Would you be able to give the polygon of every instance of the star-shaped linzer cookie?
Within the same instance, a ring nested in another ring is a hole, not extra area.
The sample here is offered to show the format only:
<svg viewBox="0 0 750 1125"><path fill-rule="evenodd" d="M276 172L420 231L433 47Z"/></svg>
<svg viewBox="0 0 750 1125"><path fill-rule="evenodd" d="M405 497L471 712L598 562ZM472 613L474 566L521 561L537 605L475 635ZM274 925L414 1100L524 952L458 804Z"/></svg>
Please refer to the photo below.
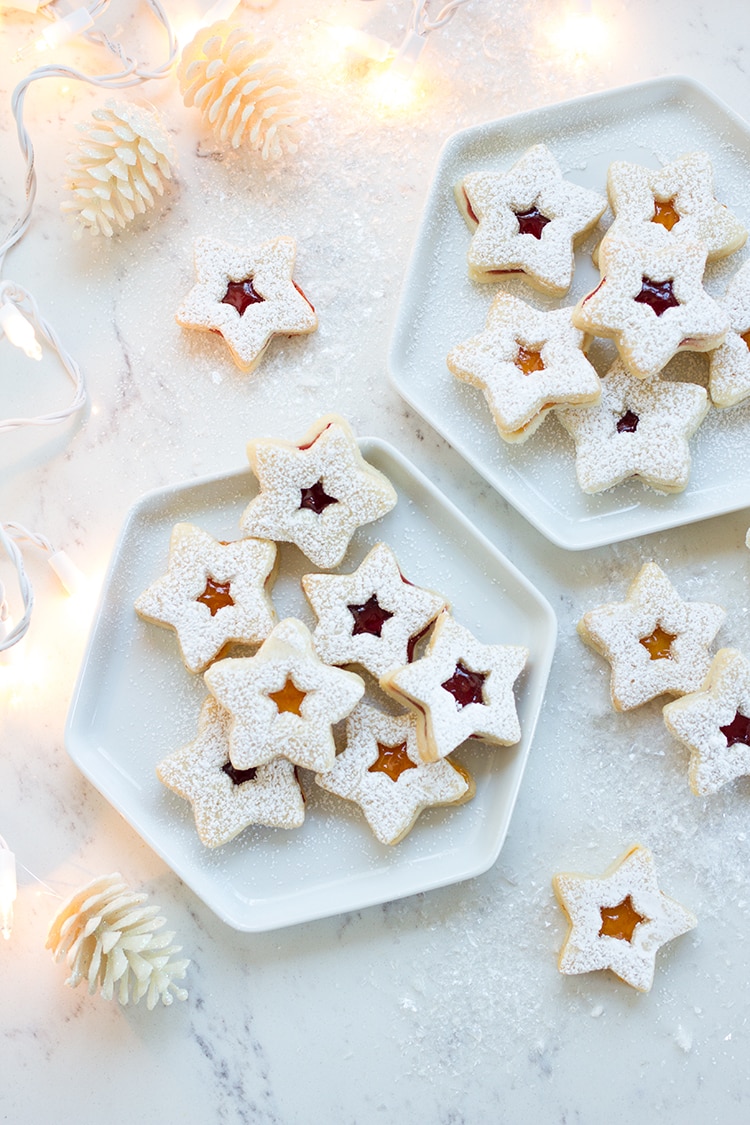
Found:
<svg viewBox="0 0 750 1125"><path fill-rule="evenodd" d="M276 545L266 540L251 538L223 543L192 524L181 523L174 526L171 534L167 572L151 584L136 600L135 608L143 618L175 629L185 665L192 672L201 672L218 655L224 646L232 642L257 645L269 634L278 620L268 592L273 580L276 557Z"/></svg>
<svg viewBox="0 0 750 1125"><path fill-rule="evenodd" d="M747 238L747 231L744 225L715 195L713 170L710 158L704 152L692 152L656 170L622 161L616 161L609 165L607 191L615 218L605 238L624 236L636 242L645 240L666 242L675 239L704 243L709 261L729 255L741 247Z"/></svg>
<svg viewBox="0 0 750 1125"><path fill-rule="evenodd" d="M279 623L254 656L246 658L231 658L218 661L207 670L204 677L209 690L230 714L229 755L233 766L240 770L262 765L281 755L299 766L320 771L329 770L336 755L331 726L348 715L364 694L365 686L361 677L351 672L325 665L315 653L310 632L300 620L288 617Z"/></svg>
<svg viewBox="0 0 750 1125"><path fill-rule="evenodd" d="M600 246L599 265L602 278L597 288L579 301L572 314L573 323L584 332L614 340L624 364L634 376L645 378L658 374L679 350L709 351L723 341L729 326L728 314L705 292L702 282L706 259L704 244L678 240L666 245L638 244L625 239L608 237Z"/></svg>
<svg viewBox="0 0 750 1125"><path fill-rule="evenodd" d="M553 879L554 892L569 922L569 929L559 957L558 967L563 974L579 974L608 968L626 983L645 993L652 987L657 952L666 943L697 926L697 918L679 903L665 895L658 886L652 853L643 845L634 845L600 877L569 873L556 874Z"/></svg>
<svg viewBox="0 0 750 1125"><path fill-rule="evenodd" d="M251 501L241 517L241 527L247 534L295 543L316 566L331 568L341 563L355 529L383 516L396 504L396 491L384 475L366 462L360 453L355 437L344 419L336 415L327 415L320 419L298 444L276 439L258 439L248 443L247 455L260 487L259 495Z"/></svg>
<svg viewBox="0 0 750 1125"><path fill-rule="evenodd" d="M656 563L648 562L642 568L629 589L624 602L605 604L587 612L578 624L579 635L610 662L612 703L616 711L630 710L662 694L682 695L700 689L711 663L710 646L725 616L724 608L711 603L686 602L680 596L662 569Z"/></svg>
<svg viewBox="0 0 750 1125"><path fill-rule="evenodd" d="M378 543L368 554L356 571L349 575L308 574L301 579L303 589L318 619L313 635L315 647L321 659L330 664L359 663L377 678L411 661L416 643L441 611L447 607L443 596L412 584L403 576L393 551L384 543Z"/></svg>
<svg viewBox="0 0 750 1125"><path fill-rule="evenodd" d="M668 730L690 750L689 784L697 795L713 794L724 785L743 775L750 774L750 662L737 650L723 647L715 656L701 689L666 705L662 711Z"/></svg>
<svg viewBox="0 0 750 1125"><path fill-rule="evenodd" d="M568 308L544 312L509 294L501 293L494 300L489 311L485 328L480 334L453 348L447 358L448 367L455 376L483 391L499 433L506 442L525 441L537 428L551 408L560 404L589 404L598 401L601 383L596 372L583 353L584 334L573 326Z"/></svg>
<svg viewBox="0 0 750 1125"><path fill-rule="evenodd" d="M273 336L311 333L318 325L314 308L292 278L297 246L291 237L280 237L264 242L253 248L240 248L214 238L202 237L195 242L195 263L198 280L177 311L176 322L185 327L221 333L228 345L237 365L244 372L252 371L260 361Z"/></svg>
<svg viewBox="0 0 750 1125"><path fill-rule="evenodd" d="M229 757L230 716L210 694L204 702L199 718L197 738L160 762L155 771L162 783L192 804L197 832L204 845L214 848L229 842L245 828L252 824L289 829L299 827L304 821L304 800L293 764L282 757L246 771L234 769Z"/></svg>
<svg viewBox="0 0 750 1125"><path fill-rule="evenodd" d="M520 646L483 644L445 611L437 620L425 656L380 679L381 686L396 699L416 710L418 742L421 758L429 763L444 758L468 738L477 738L501 745L511 745L519 741L521 733L513 691L513 686L528 659L528 650Z"/></svg>
<svg viewBox="0 0 750 1125"><path fill-rule="evenodd" d="M426 763L420 757L417 741L415 716L411 714L400 716L388 715L362 701L347 721L346 747L328 772L316 774L316 782L324 789L360 806L375 836L381 843L391 845L399 843L411 829L422 810L430 806L465 803L475 794L474 781L467 772L448 760Z"/></svg>
<svg viewBox="0 0 750 1125"><path fill-rule="evenodd" d="M564 178L555 157L546 146L539 144L525 152L508 172L485 170L469 173L455 189L457 203L473 234L468 254L469 276L475 281L495 282L509 275L517 275L542 292L559 297L567 293L572 280L574 265L574 243L597 223L608 203L605 198Z"/></svg>
<svg viewBox="0 0 750 1125"><path fill-rule="evenodd" d="M745 401L750 395L750 260L742 266L730 283L725 296L720 302L728 314L730 326L724 342L710 354L709 392L714 405L720 408L730 407Z"/></svg>
<svg viewBox="0 0 750 1125"><path fill-rule="evenodd" d="M573 436L576 447L576 474L581 489L587 493L597 493L610 488L629 478L637 477L655 490L672 493L684 490L689 478L691 459L688 441L705 417L709 404L705 389L697 384L663 381L659 376L644 381L631 375L619 359L601 380L601 401L593 407L564 407L556 412L557 421Z"/></svg>

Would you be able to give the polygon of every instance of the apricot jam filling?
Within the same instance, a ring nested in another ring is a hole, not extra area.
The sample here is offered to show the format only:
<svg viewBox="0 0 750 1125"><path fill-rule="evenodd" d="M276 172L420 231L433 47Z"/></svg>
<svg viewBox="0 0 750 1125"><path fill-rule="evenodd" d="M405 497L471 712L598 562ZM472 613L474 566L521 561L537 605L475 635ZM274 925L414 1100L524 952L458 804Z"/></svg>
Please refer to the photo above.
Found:
<svg viewBox="0 0 750 1125"><path fill-rule="evenodd" d="M666 659L671 659L671 648L672 642L676 639L676 635L672 635L663 630L661 626L657 624L656 628L652 634L646 637L640 639L640 643L649 653L651 660Z"/></svg>
<svg viewBox="0 0 750 1125"><path fill-rule="evenodd" d="M360 605L349 604L347 607L353 618L352 636L364 634L370 634L380 638L382 633L383 625L394 616L392 612L385 610L380 606L375 593L366 602Z"/></svg>
<svg viewBox="0 0 750 1125"><path fill-rule="evenodd" d="M746 332L741 334L741 338L749 350L750 348L750 329Z"/></svg>
<svg viewBox="0 0 750 1125"><path fill-rule="evenodd" d="M618 433L634 433L637 429L639 422L639 416L630 410L627 410L625 414L617 421L616 428Z"/></svg>
<svg viewBox="0 0 750 1125"><path fill-rule="evenodd" d="M518 222L519 234L529 234L537 239L541 239L544 228L551 220L534 205L528 209L521 212L515 212L516 218Z"/></svg>
<svg viewBox="0 0 750 1125"><path fill-rule="evenodd" d="M667 279L663 281L655 281L643 275L641 290L639 294L634 298L635 302L645 304L652 309L657 317L662 316L668 309L678 307L680 303L674 295L673 286L673 279Z"/></svg>
<svg viewBox="0 0 750 1125"><path fill-rule="evenodd" d="M532 348L528 348L524 345L518 342L518 348L514 363L517 368L525 375L529 375L544 370L545 366L539 351Z"/></svg>
<svg viewBox="0 0 750 1125"><path fill-rule="evenodd" d="M275 703L279 713L283 713L287 712L299 716L301 715L301 706L306 696L305 692L299 690L290 677L287 677L285 684L281 689L275 692L269 692L268 697Z"/></svg>
<svg viewBox="0 0 750 1125"><path fill-rule="evenodd" d="M460 710L472 703L484 704L483 684L489 673L475 672L468 668L459 660L452 676L442 683L441 687L452 695L456 702L456 709Z"/></svg>
<svg viewBox="0 0 750 1125"><path fill-rule="evenodd" d="M336 498L331 496L326 493L321 479L309 487L300 489L300 500L299 509L310 510L317 514L321 514L327 507L338 502Z"/></svg>
<svg viewBox="0 0 750 1125"><path fill-rule="evenodd" d="M621 903L612 907L601 907L600 912L602 923L598 936L607 936L626 941L630 943L637 925L647 919L641 915L634 908L631 896L629 894Z"/></svg>
<svg viewBox="0 0 750 1125"><path fill-rule="evenodd" d="M254 304L265 302L265 298L254 289L252 277L239 281L229 281L226 292L220 303L230 304L242 316L248 307Z"/></svg>
<svg viewBox="0 0 750 1125"><path fill-rule="evenodd" d="M664 201L658 199L654 199L654 214L650 222L659 224L666 228L669 232L680 220L680 216L674 205L674 197Z"/></svg>
<svg viewBox="0 0 750 1125"><path fill-rule="evenodd" d="M725 726L719 728L726 739L728 747L738 743L750 746L750 718L744 716L741 712L737 711L731 722Z"/></svg>
<svg viewBox="0 0 750 1125"><path fill-rule="evenodd" d="M213 577L208 576L205 589L195 600L206 605L212 617L216 615L219 609L236 604L230 594L231 582L221 583L217 582Z"/></svg>
<svg viewBox="0 0 750 1125"><path fill-rule="evenodd" d="M408 757L406 741L392 746L378 743L378 759L368 768L368 772L383 772L393 781L397 781L403 772L409 769L416 768L416 764Z"/></svg>
<svg viewBox="0 0 750 1125"><path fill-rule="evenodd" d="M223 772L227 774L234 785L238 786L247 781L254 780L257 773L257 767L250 767L246 769L237 769L229 760L221 767Z"/></svg>

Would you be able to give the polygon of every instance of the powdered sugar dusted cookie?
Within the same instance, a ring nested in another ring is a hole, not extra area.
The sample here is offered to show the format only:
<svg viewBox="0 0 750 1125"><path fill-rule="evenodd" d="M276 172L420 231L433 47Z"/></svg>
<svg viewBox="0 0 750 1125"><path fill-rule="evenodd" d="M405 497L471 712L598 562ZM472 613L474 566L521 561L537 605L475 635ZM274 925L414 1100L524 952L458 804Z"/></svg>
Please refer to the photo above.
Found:
<svg viewBox="0 0 750 1125"><path fill-rule="evenodd" d="M143 618L175 629L186 666L192 672L201 672L228 643L259 644L269 633L278 620L268 592L273 579L276 557L276 545L265 540L250 538L224 543L194 525L179 522L171 533L167 573L150 585L136 600L135 608Z"/></svg>
<svg viewBox="0 0 750 1125"><path fill-rule="evenodd" d="M574 266L573 243L595 225L606 208L606 199L565 179L554 156L546 146L539 144L528 150L508 172L480 171L469 173L455 189L457 203L469 226L474 232L468 254L469 276L476 281L496 281L509 274L518 274L540 291L555 296L563 296L570 287Z"/></svg>
<svg viewBox="0 0 750 1125"><path fill-rule="evenodd" d="M736 405L750 396L750 260L744 264L733 278L721 303L729 317L729 330L723 343L710 354L709 393L715 406L722 408Z"/></svg>
<svg viewBox="0 0 750 1125"><path fill-rule="evenodd" d="M222 659L207 669L204 677L209 690L230 713L229 754L234 767L242 770L261 765L281 755L301 767L323 771L331 767L336 753L331 726L348 715L365 692L365 684L359 675L325 665L315 653L309 631L301 621L288 617L279 623L253 657Z"/></svg>
<svg viewBox="0 0 750 1125"><path fill-rule="evenodd" d="M416 709L418 742L422 760L429 762L443 758L468 738L474 737L502 745L510 745L519 741L521 734L512 686L526 664L528 650L520 646L483 644L446 612L438 618L425 655L412 663L382 678L381 686L396 699Z"/></svg>
<svg viewBox="0 0 750 1125"><path fill-rule="evenodd" d="M723 647L715 656L701 689L666 705L663 711L665 723L670 732L690 749L689 781L692 789L698 795L710 794L736 778L750 773L750 663L738 650Z"/></svg>
<svg viewBox="0 0 750 1125"><path fill-rule="evenodd" d="M551 407L561 404L596 403L600 394L600 382L596 371L583 354L584 334L573 326L568 308L545 312L535 309L520 299L501 292L494 300L489 310L485 331L452 349L447 358L448 367L455 376L483 391L501 437L507 441L523 441L533 433Z"/></svg>
<svg viewBox="0 0 750 1125"><path fill-rule="evenodd" d="M447 606L442 595L414 585L404 578L392 550L384 543L378 543L368 554L357 570L349 575L307 574L301 579L302 587L319 620L312 637L320 658L330 664L360 663L375 676L379 677L411 661L416 643L439 613Z"/></svg>
<svg viewBox="0 0 750 1125"><path fill-rule="evenodd" d="M662 569L654 562L645 563L629 589L624 602L605 604L585 613L578 625L579 635L611 663L611 694L614 708L619 711L629 710L662 694L680 695L697 690L703 682L711 662L709 648L725 616L724 608L710 603L685 602L679 595Z"/></svg>
<svg viewBox="0 0 750 1125"><path fill-rule="evenodd" d="M614 340L624 364L632 374L643 379L658 374L678 350L708 351L722 343L729 326L728 314L703 290L702 280L707 253L703 244L677 239L666 245L638 244L624 239L608 237L600 246L599 263L602 279L596 289L581 300L572 312L573 323L583 331Z"/></svg>
<svg viewBox="0 0 750 1125"><path fill-rule="evenodd" d="M609 166L607 189L610 202L615 218L605 237L625 237L637 242L658 240L666 243L672 238L705 244L709 261L729 255L743 245L747 237L747 231L743 223L715 198L712 162L705 152L692 152L656 170L623 161L615 161Z"/></svg>
<svg viewBox="0 0 750 1125"><path fill-rule="evenodd" d="M248 770L236 770L229 759L230 716L210 694L202 705L195 739L160 762L155 771L162 783L192 804L197 832L202 842L211 848L226 844L250 824L292 829L304 822L304 801L293 763L281 758Z"/></svg>
<svg viewBox="0 0 750 1125"><path fill-rule="evenodd" d="M585 493L598 493L632 477L637 477L654 489L664 492L680 492L688 483L691 461L688 439L694 434L708 410L708 398L704 388L691 383L662 381L659 376L644 380L632 376L618 359L601 381L601 399L598 405L584 408L566 407L556 412L558 420L573 437L576 447L576 475L581 488Z"/></svg>
<svg viewBox="0 0 750 1125"><path fill-rule="evenodd" d="M337 415L327 415L320 419L299 443L275 439L258 439L248 443L247 456L260 484L260 493L246 508L241 518L241 527L248 534L295 543L315 565L330 569L341 562L355 530L387 513L396 504L397 494L385 476L366 462L360 453L354 435L346 422Z"/></svg>
<svg viewBox="0 0 750 1125"><path fill-rule="evenodd" d="M324 789L359 805L377 839L384 844L395 845L408 834L422 810L430 806L465 803L475 794L474 781L466 771L447 760L426 763L421 759L417 745L416 718L411 714L400 716L388 715L362 701L347 721L346 748L336 758L331 770L316 775L316 782Z"/></svg>
<svg viewBox="0 0 750 1125"><path fill-rule="evenodd" d="M649 991L653 982L656 954L664 944L694 928L698 921L691 912L659 890L652 853L640 844L633 846L600 877L571 873L556 874L553 879L553 889L570 925L559 958L558 967L563 974L578 974L609 968L622 980L640 991Z"/></svg>
<svg viewBox="0 0 750 1125"><path fill-rule="evenodd" d="M318 325L314 308L291 277L297 248L294 239L287 237L275 238L252 248L240 248L216 239L204 237L195 241L195 261L198 280L177 311L176 322L185 327L220 333L226 339L238 368L249 373L257 366L273 336L311 333Z"/></svg>

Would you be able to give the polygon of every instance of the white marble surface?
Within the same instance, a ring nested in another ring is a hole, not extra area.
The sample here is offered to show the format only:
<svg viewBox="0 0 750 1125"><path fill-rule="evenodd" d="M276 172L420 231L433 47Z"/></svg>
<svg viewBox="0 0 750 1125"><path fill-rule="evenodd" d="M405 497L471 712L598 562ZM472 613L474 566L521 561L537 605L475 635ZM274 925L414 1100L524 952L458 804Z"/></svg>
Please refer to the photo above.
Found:
<svg viewBox="0 0 750 1125"><path fill-rule="evenodd" d="M39 555L25 554L38 599L22 670L0 682L0 829L22 863L14 934L0 950L1 1114L6 1121L293 1123L675 1122L744 1122L748 1114L748 998L750 913L746 778L703 801L686 786L686 753L665 734L657 704L624 718L609 709L606 667L576 637L574 625L585 608L619 596L644 557L660 562L686 596L725 603L730 613L718 640L749 649L747 511L629 543L572 555L547 544L401 402L386 380L386 356L400 285L435 158L443 139L457 128L576 95L663 74L684 73L702 81L739 113L746 110L750 69L750 18L745 2L614 1L600 5L612 37L598 58L580 63L547 47L542 32L560 13L555 2L473 0L431 41L423 62L424 93L412 112L392 118L374 112L358 75L326 74L314 55L322 17L346 17L396 37L410 5L404 0L281 0L263 17L247 7L246 20L279 34L279 54L296 62L311 117L298 156L267 168L251 157L219 155L170 81L141 90L167 117L180 155L178 179L166 205L132 231L110 241L74 240L59 213L64 158L75 142L75 128L105 96L89 87L38 84L27 98L27 123L37 149L40 189L31 231L7 260L5 275L29 286L86 371L93 406L83 423L0 436L0 517L42 532L90 572L102 574L124 515L145 489L243 465L245 440L261 433L296 437L323 411L337 409L362 433L387 438L429 475L547 596L559 616L560 640L542 716L506 845L493 868L474 880L368 910L263 934L236 934L197 900L81 775L65 753L62 730L85 639ZM188 1002L152 1012L126 1009L63 987L64 972L43 948L56 900L30 873L60 893L114 868L160 903L191 960ZM602 870L636 839L653 846L663 887L699 915L699 928L660 953L653 992L640 996L607 974L563 978L555 959L565 928L549 884L556 869ZM203 232L240 240L287 232L299 239L298 278L320 311L318 334L278 344L252 379L238 374L218 341L179 330L173 311L192 280L191 241ZM23 177L9 110L10 91L27 69L9 58L40 24L13 12L0 25L0 221L8 226L22 205ZM36 411L65 400L64 377L49 357L32 367L0 342L0 415ZM155 60L164 45L146 6L114 0L106 24ZM59 55L92 72L109 65L94 48L76 47ZM166 2L183 19L208 5Z"/></svg>

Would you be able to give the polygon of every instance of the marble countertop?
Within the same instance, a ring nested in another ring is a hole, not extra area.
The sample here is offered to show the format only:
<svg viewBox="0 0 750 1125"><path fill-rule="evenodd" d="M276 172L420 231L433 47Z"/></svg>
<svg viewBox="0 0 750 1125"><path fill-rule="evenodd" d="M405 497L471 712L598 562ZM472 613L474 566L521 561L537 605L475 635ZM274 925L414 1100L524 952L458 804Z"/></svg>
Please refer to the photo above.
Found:
<svg viewBox="0 0 750 1125"><path fill-rule="evenodd" d="M107 99L104 91L55 79L35 84L26 99L26 123L36 148L39 192L29 233L8 256L3 275L28 287L85 372L92 402L83 420L0 435L0 518L39 531L100 582L127 511L149 489L243 467L247 440L260 434L299 438L316 418L332 409L347 417L358 434L384 438L410 459L547 598L558 617L559 645L508 837L497 862L477 878L366 909L263 933L235 932L190 891L76 768L65 751L64 728L95 598L72 614L39 552L23 552L37 600L22 659L0 676L0 830L20 862L13 936L0 949L3 1068L0 1115L13 1123L58 1122L342 1123L663 1122L740 1123L748 1114L750 923L746 777L703 799L687 787L686 752L666 734L658 702L624 716L611 711L605 662L581 644L574 627L585 609L621 597L645 558L660 563L686 598L723 603L729 614L717 641L750 651L748 510L591 551L565 552L542 537L404 403L387 379L387 356L404 273L440 146L458 128L661 75L684 74L701 82L739 114L746 112L750 69L750 17L745 3L595 2L610 37L593 57L562 51L549 37L561 13L554 0L472 0L427 41L418 98L409 111L385 112L373 105L364 64L346 69L324 57L325 22L350 21L397 40L409 12L407 0L280 0L263 13L246 4L239 12L253 33L268 33L302 85L308 119L298 153L275 164L220 150L181 99L173 77L121 96L148 98L166 120L179 156L175 185L152 213L113 240L75 239L61 213L65 159L77 142L76 126ZM148 1013L69 989L43 943L59 898L97 875L114 870L160 905L190 961L187 1001ZM557 870L601 872L636 840L654 849L662 888L696 913L699 927L660 951L653 990L641 995L605 972L564 978L555 965L566 927L550 886ZM314 300L321 322L315 335L277 342L253 376L240 375L219 340L178 328L173 312L193 281L192 241L203 233L242 243L286 233L298 240L297 278ZM0 222L9 227L23 204L23 169L10 110L10 94L30 65L8 61L40 29L38 18L4 11L0 23ZM0 414L36 413L65 401L70 389L50 354L34 366L0 340ZM115 0L104 20L108 31L156 62L165 42L145 4ZM59 58L96 74L110 64L100 48L80 43L60 49ZM178 23L197 18L208 4L165 2ZM0 578L11 590L13 573L2 558Z"/></svg>

